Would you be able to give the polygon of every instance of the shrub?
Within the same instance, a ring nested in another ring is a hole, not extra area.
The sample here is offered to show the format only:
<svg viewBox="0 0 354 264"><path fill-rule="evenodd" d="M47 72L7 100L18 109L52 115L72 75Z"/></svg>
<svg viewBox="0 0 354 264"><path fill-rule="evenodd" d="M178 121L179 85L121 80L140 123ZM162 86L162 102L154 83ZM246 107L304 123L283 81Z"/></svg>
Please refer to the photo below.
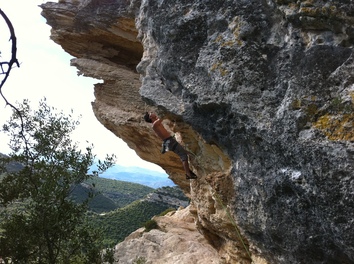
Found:
<svg viewBox="0 0 354 264"><path fill-rule="evenodd" d="M144 264L148 261L143 257L136 257L133 262L133 264Z"/></svg>
<svg viewBox="0 0 354 264"><path fill-rule="evenodd" d="M175 211L177 210L173 208L169 208L159 214L159 216L163 216L170 212Z"/></svg>
<svg viewBox="0 0 354 264"><path fill-rule="evenodd" d="M149 221L145 222L144 227L145 227L145 231L148 232L153 229L157 229L158 227L158 225L156 221L154 220L147 220Z"/></svg>

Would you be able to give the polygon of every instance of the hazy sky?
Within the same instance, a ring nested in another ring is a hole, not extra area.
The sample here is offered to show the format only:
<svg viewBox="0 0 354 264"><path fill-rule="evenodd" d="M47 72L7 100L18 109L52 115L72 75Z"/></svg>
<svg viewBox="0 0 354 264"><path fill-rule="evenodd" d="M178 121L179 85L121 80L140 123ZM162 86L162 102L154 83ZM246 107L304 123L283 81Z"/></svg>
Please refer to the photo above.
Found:
<svg viewBox="0 0 354 264"><path fill-rule="evenodd" d="M74 140L85 143L86 140L94 144L94 152L100 158L104 158L105 154L115 153L117 157L117 163L124 166L137 166L162 171L160 167L142 160L120 139L100 124L94 116L90 103L94 101L93 84L102 81L95 79L79 76L75 67L70 66L71 56L50 39L50 27L46 24L46 20L40 15L41 9L37 6L48 1L40 0L0 0L0 7L13 23L17 40L17 57L20 63L20 68L14 68L3 88L3 93L10 102L21 102L25 99L29 99L36 108L40 99L46 98L49 105L68 113L73 108L75 116L82 115L81 124L77 129ZM10 35L4 20L0 17L0 46L1 56L0 61L9 61L9 57L5 53L11 43L7 41ZM9 106L5 107L5 102L0 97L0 126L8 120L12 112ZM0 132L0 152L8 153L7 140ZM0 75L1 81L3 75Z"/></svg>

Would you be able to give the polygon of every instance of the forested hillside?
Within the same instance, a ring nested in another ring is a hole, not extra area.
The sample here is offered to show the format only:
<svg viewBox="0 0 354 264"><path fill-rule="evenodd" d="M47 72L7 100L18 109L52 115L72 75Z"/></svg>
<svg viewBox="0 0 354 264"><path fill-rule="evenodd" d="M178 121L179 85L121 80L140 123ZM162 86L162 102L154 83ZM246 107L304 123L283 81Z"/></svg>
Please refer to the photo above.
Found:
<svg viewBox="0 0 354 264"><path fill-rule="evenodd" d="M121 181L106 179L98 177L94 177L84 184L75 187L73 194L76 200L83 200L91 190L95 192L94 198L89 203L91 211L90 214L93 226L101 229L103 233L105 246L110 247L122 241L132 232L141 227L154 216L159 214L168 209L174 210L180 206L188 206L188 199L178 187L163 187L156 190L143 185Z"/></svg>
<svg viewBox="0 0 354 264"><path fill-rule="evenodd" d="M173 209L167 204L163 203L151 202L144 200L140 200L132 203L127 206L105 214L92 214L92 222L94 226L100 228L103 233L105 246L112 247L116 244L124 240L124 238L137 229L145 225L143 224L154 216L159 214L168 209Z"/></svg>
<svg viewBox="0 0 354 264"><path fill-rule="evenodd" d="M187 197L182 192L179 187L170 187L168 186L156 189L140 184L97 177L93 177L83 183L72 187L72 191L71 198L77 202L82 202L89 198L89 214L93 226L98 228L102 231L105 246L110 247L122 241L132 232L141 227L154 216L158 215L167 210L174 210L181 206L187 206L189 202ZM16 204L16 208L22 207L22 204ZM5 176L0 174L0 181ZM6 210L12 210L9 206ZM19 168L16 164L16 168Z"/></svg>
<svg viewBox="0 0 354 264"><path fill-rule="evenodd" d="M73 190L72 196L74 200L80 202L86 199L92 193L94 194L92 198L89 203L90 210L94 212L99 213L111 211L125 206L137 200L141 199L150 193L154 191L154 189L143 185L123 181L107 179L98 177L93 177L87 181L83 184L75 186Z"/></svg>

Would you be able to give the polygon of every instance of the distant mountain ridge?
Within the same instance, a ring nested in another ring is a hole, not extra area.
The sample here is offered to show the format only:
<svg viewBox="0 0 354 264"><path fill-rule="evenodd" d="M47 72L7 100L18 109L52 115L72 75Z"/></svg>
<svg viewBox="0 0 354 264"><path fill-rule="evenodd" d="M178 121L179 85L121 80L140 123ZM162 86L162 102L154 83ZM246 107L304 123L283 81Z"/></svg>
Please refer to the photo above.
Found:
<svg viewBox="0 0 354 264"><path fill-rule="evenodd" d="M129 182L136 183L150 187L156 189L162 187L167 186L171 187L176 186L173 181L169 179L167 174L160 172L140 167L136 166L129 167L120 165L116 164L103 173L98 176L102 178L111 179ZM12 162L7 165L7 169L10 171L19 171L23 166L19 163ZM87 173L91 173L97 169L97 164L93 164ZM0 153L1 156L7 157L7 155Z"/></svg>
<svg viewBox="0 0 354 264"><path fill-rule="evenodd" d="M116 164L112 167L103 173L98 176L104 178L130 182L137 183L154 188L154 189L166 186L170 186L171 187L176 185L169 179L167 174L160 172L139 167L127 167ZM96 169L96 165L93 165L90 170L90 173Z"/></svg>
<svg viewBox="0 0 354 264"><path fill-rule="evenodd" d="M94 177L82 183L74 186L72 190L71 197L74 201L78 202L82 202L86 200L90 195L91 192L93 195L89 202L89 210L96 213L102 213L112 211L126 206L134 201L139 200L143 198L147 195L155 191L153 188L146 186L140 184L122 181L103 178L98 177Z"/></svg>

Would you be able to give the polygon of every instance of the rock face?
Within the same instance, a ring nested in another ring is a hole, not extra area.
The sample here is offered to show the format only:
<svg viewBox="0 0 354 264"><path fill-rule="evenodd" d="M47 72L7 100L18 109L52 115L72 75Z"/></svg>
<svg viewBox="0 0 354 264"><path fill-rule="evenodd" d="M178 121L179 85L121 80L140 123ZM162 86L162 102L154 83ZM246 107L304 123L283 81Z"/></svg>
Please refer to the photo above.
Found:
<svg viewBox="0 0 354 264"><path fill-rule="evenodd" d="M71 62L82 74L104 80L103 84L96 84L93 111L101 123L123 140L144 159L160 165L191 199L191 207L198 229L218 253L221 263L354 263L354 60L353 55L354 33L354 6L351 1L305 1L205 0L201 1L127 0L63 0L58 3L43 3L43 15L52 27L52 39L77 58ZM160 154L160 142L141 117L144 111L157 111L177 138L191 153L191 165L199 180L186 181L180 161L174 153Z"/></svg>
<svg viewBox="0 0 354 264"><path fill-rule="evenodd" d="M163 216L154 218L160 228L147 232L142 228L134 232L121 243L115 247L115 258L120 263L132 263L139 259L146 260L146 263L160 264L171 263L196 264L218 264L220 259L218 253L208 242L197 229L193 217L188 209L179 210L172 215Z"/></svg>

